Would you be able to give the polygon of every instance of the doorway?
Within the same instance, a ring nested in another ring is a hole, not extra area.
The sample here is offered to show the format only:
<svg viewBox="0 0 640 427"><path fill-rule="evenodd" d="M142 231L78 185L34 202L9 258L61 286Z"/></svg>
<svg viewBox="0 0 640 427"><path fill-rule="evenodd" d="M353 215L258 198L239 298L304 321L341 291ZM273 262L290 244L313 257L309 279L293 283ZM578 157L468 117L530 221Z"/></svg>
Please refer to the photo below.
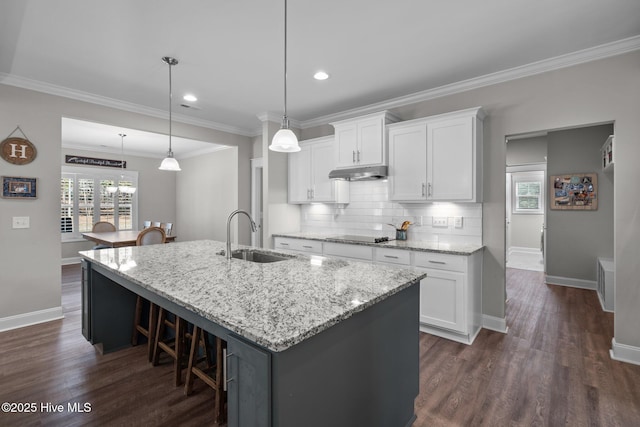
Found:
<svg viewBox="0 0 640 427"><path fill-rule="evenodd" d="M546 183L546 164L547 152L546 133L531 134L507 137L506 141L507 145L506 186L506 203L505 207L506 221L506 267L534 271L545 271L545 237L546 211L545 207Z"/></svg>

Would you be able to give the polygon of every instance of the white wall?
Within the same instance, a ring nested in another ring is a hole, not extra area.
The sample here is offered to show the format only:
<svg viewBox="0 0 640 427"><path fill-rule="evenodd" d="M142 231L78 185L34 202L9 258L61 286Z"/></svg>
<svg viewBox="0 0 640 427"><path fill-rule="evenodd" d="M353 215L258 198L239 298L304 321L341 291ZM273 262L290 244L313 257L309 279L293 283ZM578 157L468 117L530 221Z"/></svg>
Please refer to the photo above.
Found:
<svg viewBox="0 0 640 427"><path fill-rule="evenodd" d="M177 212L176 233L182 241L209 239L221 241L226 241L226 224L228 215L238 207L238 147L231 147L208 154L187 159L181 161L182 170L177 177ZM237 222L234 218L232 225L232 241L236 241L237 235L236 228ZM240 229L247 228L246 218L240 218L241 224ZM243 240L244 245L249 243Z"/></svg>

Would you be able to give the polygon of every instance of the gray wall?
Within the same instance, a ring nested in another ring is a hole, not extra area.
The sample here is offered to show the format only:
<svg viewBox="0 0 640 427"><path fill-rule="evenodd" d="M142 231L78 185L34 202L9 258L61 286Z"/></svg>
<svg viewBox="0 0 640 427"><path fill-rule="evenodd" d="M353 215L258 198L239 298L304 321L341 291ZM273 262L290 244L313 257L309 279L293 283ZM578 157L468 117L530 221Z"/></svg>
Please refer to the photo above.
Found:
<svg viewBox="0 0 640 427"><path fill-rule="evenodd" d="M604 125L549 133L548 138L548 176L572 173L585 173L596 172L598 180L598 208L594 211L551 210L547 203L547 274L553 276L596 281L596 257L613 258L614 247L613 230L613 176L609 173L602 173L600 150L608 136L613 133L613 125Z"/></svg>
<svg viewBox="0 0 640 427"><path fill-rule="evenodd" d="M216 152L183 160L180 161L182 170L177 177L177 194L176 198L177 214L176 233L181 241L208 239L226 241L226 223L228 215L238 207L238 150L235 146ZM233 220L232 236L235 243L236 237L236 220ZM247 229L246 223L242 222L243 228ZM247 221L242 217L239 221Z"/></svg>
<svg viewBox="0 0 640 427"><path fill-rule="evenodd" d="M507 144L506 159L506 163L508 166L519 165L524 165L534 163L545 163L547 154L547 136L539 136L535 137L518 139L510 139Z"/></svg>

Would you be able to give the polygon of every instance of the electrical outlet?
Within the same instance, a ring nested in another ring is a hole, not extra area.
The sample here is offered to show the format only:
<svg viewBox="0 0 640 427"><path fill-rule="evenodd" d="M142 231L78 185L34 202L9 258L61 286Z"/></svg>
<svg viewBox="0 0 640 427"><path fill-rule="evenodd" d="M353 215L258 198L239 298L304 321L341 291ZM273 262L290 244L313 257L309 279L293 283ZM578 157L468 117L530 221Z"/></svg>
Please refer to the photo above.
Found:
<svg viewBox="0 0 640 427"><path fill-rule="evenodd" d="M13 229L17 229L30 228L30 217L26 216L28 217L13 217L12 220L12 227Z"/></svg>
<svg viewBox="0 0 640 427"><path fill-rule="evenodd" d="M448 227L448 218L446 217L433 217L432 220L432 226L435 227Z"/></svg>
<svg viewBox="0 0 640 427"><path fill-rule="evenodd" d="M458 229L463 228L463 217L459 216L455 216L457 217L454 217L454 227Z"/></svg>

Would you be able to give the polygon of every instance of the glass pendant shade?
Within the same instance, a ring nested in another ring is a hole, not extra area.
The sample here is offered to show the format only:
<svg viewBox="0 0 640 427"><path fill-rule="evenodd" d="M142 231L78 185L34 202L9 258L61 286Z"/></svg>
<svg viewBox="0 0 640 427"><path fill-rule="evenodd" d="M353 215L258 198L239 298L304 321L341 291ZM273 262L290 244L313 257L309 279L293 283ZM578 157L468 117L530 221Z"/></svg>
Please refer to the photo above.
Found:
<svg viewBox="0 0 640 427"><path fill-rule="evenodd" d="M166 157L162 162L159 168L160 170L173 171L181 171L181 169L177 160L173 157L173 153L169 152Z"/></svg>
<svg viewBox="0 0 640 427"><path fill-rule="evenodd" d="M271 144L269 147L270 150L278 152L297 152L301 150L296 136L293 131L287 128L281 128L274 136Z"/></svg>
<svg viewBox="0 0 640 427"><path fill-rule="evenodd" d="M283 152L287 153L292 152L297 152L301 150L296 136L293 131L289 129L289 121L287 115L287 0L285 0L284 3L284 80L284 112L281 129L275 134L269 147L269 150L279 152Z"/></svg>

